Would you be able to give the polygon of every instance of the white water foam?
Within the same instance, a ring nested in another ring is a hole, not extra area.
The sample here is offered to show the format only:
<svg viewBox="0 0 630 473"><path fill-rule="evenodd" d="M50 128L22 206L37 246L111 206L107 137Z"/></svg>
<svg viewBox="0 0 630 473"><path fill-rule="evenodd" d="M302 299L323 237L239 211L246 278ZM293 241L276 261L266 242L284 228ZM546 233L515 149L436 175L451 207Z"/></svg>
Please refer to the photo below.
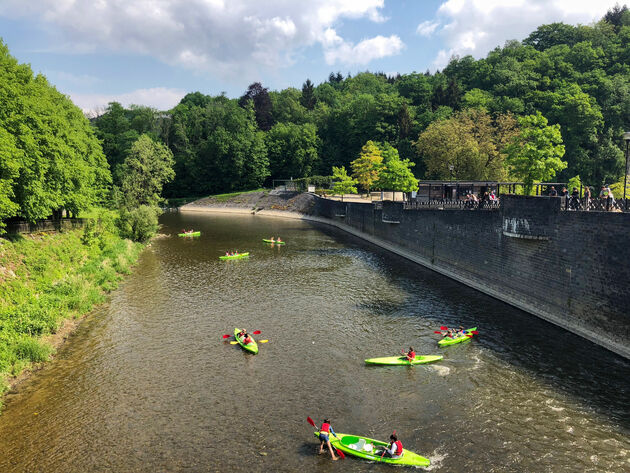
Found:
<svg viewBox="0 0 630 473"><path fill-rule="evenodd" d="M441 452L437 449L431 453L428 457L431 462L430 466L424 468L424 470L429 471L433 470L440 467L441 462L449 455L445 453L439 453Z"/></svg>
<svg viewBox="0 0 630 473"><path fill-rule="evenodd" d="M450 368L445 366L434 365L430 368L432 368L436 371L439 376L443 376L444 377L449 375L450 373Z"/></svg>

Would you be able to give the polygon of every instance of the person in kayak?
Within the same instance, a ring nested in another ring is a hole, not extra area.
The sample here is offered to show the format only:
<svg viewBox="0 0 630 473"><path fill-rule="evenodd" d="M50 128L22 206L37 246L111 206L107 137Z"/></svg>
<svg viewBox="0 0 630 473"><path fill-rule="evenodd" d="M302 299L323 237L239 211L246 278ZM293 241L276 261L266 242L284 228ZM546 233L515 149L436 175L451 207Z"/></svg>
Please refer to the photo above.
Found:
<svg viewBox="0 0 630 473"><path fill-rule="evenodd" d="M338 459L335 455L334 451L330 443L329 434L331 433L337 438L338 438L331 425L329 419L324 419L319 431L319 435L320 445L319 454L323 453L324 444L326 444L331 454L333 461Z"/></svg>
<svg viewBox="0 0 630 473"><path fill-rule="evenodd" d="M393 459L397 459L403 457L403 447L401 441L399 441L396 435L392 434L390 437L390 441L389 446L385 448L384 454Z"/></svg>
<svg viewBox="0 0 630 473"><path fill-rule="evenodd" d="M270 237L269 240L271 243L274 243L275 241L273 237Z"/></svg>
<svg viewBox="0 0 630 473"><path fill-rule="evenodd" d="M454 338L453 331L452 329L448 329L444 335L443 334L443 338Z"/></svg>
<svg viewBox="0 0 630 473"><path fill-rule="evenodd" d="M410 361L415 360L416 356L416 353L413 347L409 347L409 350L407 354L407 357Z"/></svg>
<svg viewBox="0 0 630 473"><path fill-rule="evenodd" d="M244 337L242 342L244 345L248 345L249 344L253 341L249 334L246 333Z"/></svg>
<svg viewBox="0 0 630 473"><path fill-rule="evenodd" d="M279 237L277 237L276 242L282 242L281 238Z"/></svg>

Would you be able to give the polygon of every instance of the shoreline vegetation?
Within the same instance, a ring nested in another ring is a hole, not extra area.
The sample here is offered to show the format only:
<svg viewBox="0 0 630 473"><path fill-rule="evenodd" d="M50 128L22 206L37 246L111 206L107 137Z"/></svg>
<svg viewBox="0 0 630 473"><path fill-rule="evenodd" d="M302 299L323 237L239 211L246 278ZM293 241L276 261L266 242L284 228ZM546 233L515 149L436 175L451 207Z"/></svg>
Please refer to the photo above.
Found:
<svg viewBox="0 0 630 473"><path fill-rule="evenodd" d="M52 357L68 336L95 307L107 301L107 296L131 270L145 245L120 237L114 225L116 212L101 211L98 218L93 219L82 229L59 232L42 232L25 235L14 235L0 239L0 410L4 395Z"/></svg>

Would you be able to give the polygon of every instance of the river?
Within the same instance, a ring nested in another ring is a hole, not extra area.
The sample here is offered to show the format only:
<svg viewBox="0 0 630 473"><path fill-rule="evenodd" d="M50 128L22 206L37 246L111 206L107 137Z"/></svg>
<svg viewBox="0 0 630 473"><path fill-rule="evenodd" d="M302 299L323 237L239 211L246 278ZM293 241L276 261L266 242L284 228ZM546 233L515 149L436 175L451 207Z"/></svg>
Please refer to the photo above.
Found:
<svg viewBox="0 0 630 473"><path fill-rule="evenodd" d="M630 362L581 338L333 228L296 220L243 215L169 213L162 216L163 232L171 236L156 240L142 255L134 271L112 295L111 302L93 313L59 352L57 358L8 397L0 422L0 469L1 473L304 471L338 472L391 471L391 466L351 458L333 463L328 455L315 455L318 443L305 419L330 417L336 431L386 439L394 429L405 447L432 460L431 472L630 472ZM364 358L394 355L411 344L419 354L444 354L441 363L411 367L364 366ZM435 330L441 325L454 326L477 326L480 334L468 342L439 350ZM235 326L262 331L259 355L253 356L221 339L223 334L231 334ZM251 252L248 260L221 261L217 258L230 248ZM287 241L286 247L271 247L260 240L277 234ZM174 236L182 228L200 229L203 236L193 239Z"/></svg>

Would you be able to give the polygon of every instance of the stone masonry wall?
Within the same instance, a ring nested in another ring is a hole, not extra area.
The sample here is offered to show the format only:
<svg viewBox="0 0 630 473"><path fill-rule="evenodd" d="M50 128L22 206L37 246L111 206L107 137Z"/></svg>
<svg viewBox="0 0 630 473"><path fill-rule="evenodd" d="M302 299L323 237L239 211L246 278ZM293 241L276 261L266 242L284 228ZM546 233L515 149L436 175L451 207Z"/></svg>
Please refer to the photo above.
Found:
<svg viewBox="0 0 630 473"><path fill-rule="evenodd" d="M374 242L434 270L574 332L628 358L630 353L630 214L607 212L580 212L560 211L560 198L540 197L502 196L501 209L497 211L473 210L440 210L436 209L404 210L402 203L384 202L381 210L372 204L346 203L318 198L314 210L316 215L343 229Z"/></svg>

